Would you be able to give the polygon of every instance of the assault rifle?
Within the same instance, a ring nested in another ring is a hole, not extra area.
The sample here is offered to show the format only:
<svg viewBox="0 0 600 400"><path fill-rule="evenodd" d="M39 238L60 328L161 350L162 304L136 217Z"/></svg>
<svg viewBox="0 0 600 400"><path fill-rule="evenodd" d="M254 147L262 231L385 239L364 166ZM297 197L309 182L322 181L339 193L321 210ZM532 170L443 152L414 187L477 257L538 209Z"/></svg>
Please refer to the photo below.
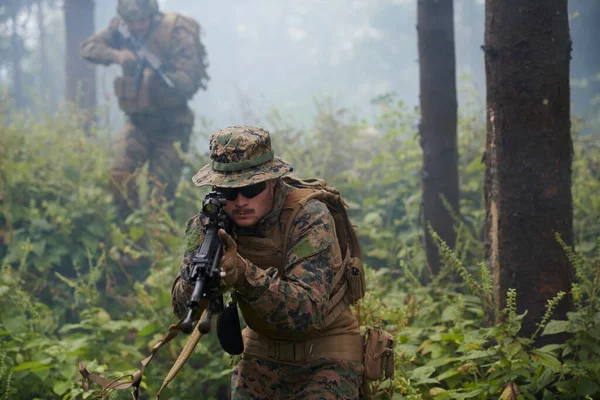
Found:
<svg viewBox="0 0 600 400"><path fill-rule="evenodd" d="M203 201L202 212L204 217L206 232L204 241L191 257L191 269L187 280L195 285L192 294L187 304L188 310L185 318L176 325L170 326L168 334L152 347L151 354L141 362L142 368L133 374L128 374L115 379L108 379L89 372L82 361L79 366L79 371L84 379L83 386L86 391L89 383L93 382L101 386L102 390L97 398L106 399L112 391L132 388L132 396L134 400L139 400L139 387L145 370L157 351L177 336L180 331L188 334L193 332L193 322L202 299L209 302L203 319L197 325L200 333L205 334L211 330L211 318L214 313L218 313L217 328L217 335L222 348L231 355L240 355L244 349L238 312L236 303L232 302L224 307L223 295L221 293L220 284L222 276L219 266L222 254L222 244L218 235L218 229L223 229L230 234L232 225L223 209L226 200L219 192L208 192ZM176 375L190 356L200 337L199 335L192 335L158 391L155 399L158 399L161 392Z"/></svg>
<svg viewBox="0 0 600 400"><path fill-rule="evenodd" d="M204 335L211 330L211 321L213 314L217 313L219 317L217 321L217 334L222 348L230 354L241 354L243 350L243 345L236 303L232 302L224 306L223 296L220 292L220 284L222 276L222 272L219 267L222 254L222 243L217 233L220 228L231 234L231 222L223 210L225 200L220 193L212 191L208 193L203 201L202 213L206 220L205 225L206 230L204 240L197 250L191 257L191 268L188 279L194 286L192 294L187 304L188 310L185 318L180 325L182 332L189 334L193 329L193 320L201 300L208 300L208 305L204 317L198 324L199 331Z"/></svg>
<svg viewBox="0 0 600 400"><path fill-rule="evenodd" d="M138 64L136 68L136 91L139 90L143 76L143 72L146 66L150 67L162 80L169 88L174 88L175 86L173 82L166 74L164 65L159 58L153 52L149 50L145 44L133 36L125 23L121 22L118 26L117 30L122 37L130 46L138 60Z"/></svg>

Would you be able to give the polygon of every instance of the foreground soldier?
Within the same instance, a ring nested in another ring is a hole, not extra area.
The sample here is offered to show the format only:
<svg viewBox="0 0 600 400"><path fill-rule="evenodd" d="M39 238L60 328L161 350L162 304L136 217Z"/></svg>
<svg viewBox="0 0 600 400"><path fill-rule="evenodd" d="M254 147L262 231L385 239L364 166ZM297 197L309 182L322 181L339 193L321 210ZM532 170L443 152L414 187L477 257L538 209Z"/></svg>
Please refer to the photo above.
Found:
<svg viewBox="0 0 600 400"><path fill-rule="evenodd" d="M206 89L207 79L204 48L199 39L199 26L196 21L175 13L160 13L156 0L118 0L117 11L119 15L112 20L109 26L84 42L80 49L82 57L91 62L105 65L119 64L122 68L123 75L115 80L115 91L121 108L127 116L126 124L115 141L115 159L111 174L111 189L121 218L125 218L137 204L138 200L132 173L149 160L149 173L164 185L164 196L169 200L173 198L183 165L173 144L180 141L183 152L187 150L195 116L186 104L199 88Z"/></svg>
<svg viewBox="0 0 600 400"><path fill-rule="evenodd" d="M285 183L282 178L292 170L290 165L274 155L268 132L258 127L233 126L214 133L210 141L211 162L194 176L196 186L211 185L227 199L224 210L234 224L233 238L222 230L218 232L224 247L220 267L225 273L222 284L232 292L240 307L248 328L244 329L244 353L232 376L233 399L358 399L363 373L363 344L357 320L345 303L332 303L345 279L336 282L343 264L341 251L332 214L324 203L316 199L308 200L293 218L289 212L303 200L297 197L298 189ZM172 289L173 312L180 318L186 314L186 303L193 287L189 283L190 255L203 241L203 228L199 215L189 221L186 231L187 249ZM289 227L289 234L284 238L284 227Z"/></svg>

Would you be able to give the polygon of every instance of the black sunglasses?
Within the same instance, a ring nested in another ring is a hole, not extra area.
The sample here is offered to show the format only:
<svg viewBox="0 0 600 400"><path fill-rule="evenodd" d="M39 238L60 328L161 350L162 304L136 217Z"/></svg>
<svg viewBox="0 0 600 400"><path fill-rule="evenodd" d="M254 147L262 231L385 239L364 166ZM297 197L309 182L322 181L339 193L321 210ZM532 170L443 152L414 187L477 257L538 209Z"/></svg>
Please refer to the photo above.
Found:
<svg viewBox="0 0 600 400"><path fill-rule="evenodd" d="M240 193L246 198L250 199L255 197L264 191L266 187L266 182L264 181L258 183L242 187L231 188L223 187L215 187L214 189L225 197L226 200L231 201L235 200Z"/></svg>

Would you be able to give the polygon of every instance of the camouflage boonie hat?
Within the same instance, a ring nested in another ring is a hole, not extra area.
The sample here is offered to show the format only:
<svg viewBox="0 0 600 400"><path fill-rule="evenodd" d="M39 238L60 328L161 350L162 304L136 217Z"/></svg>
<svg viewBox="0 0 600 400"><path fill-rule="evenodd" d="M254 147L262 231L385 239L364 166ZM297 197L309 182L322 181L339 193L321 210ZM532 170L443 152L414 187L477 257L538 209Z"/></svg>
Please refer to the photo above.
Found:
<svg viewBox="0 0 600 400"><path fill-rule="evenodd" d="M212 185L222 187L241 187L280 177L294 170L287 162L275 156L271 144L270 135L268 131L258 127L242 125L234 125L218 131L214 132L210 140L210 163L201 168L192 179L196 186Z"/></svg>
<svg viewBox="0 0 600 400"><path fill-rule="evenodd" d="M117 7L117 12L123 20L132 22L144 20L159 12L157 0L118 0Z"/></svg>

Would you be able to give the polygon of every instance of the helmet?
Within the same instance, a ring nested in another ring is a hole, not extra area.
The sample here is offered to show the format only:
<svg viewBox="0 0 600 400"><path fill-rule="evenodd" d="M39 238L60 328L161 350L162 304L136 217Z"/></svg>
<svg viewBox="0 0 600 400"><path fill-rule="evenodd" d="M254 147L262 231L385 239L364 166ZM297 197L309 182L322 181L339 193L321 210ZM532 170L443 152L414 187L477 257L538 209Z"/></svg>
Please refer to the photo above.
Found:
<svg viewBox="0 0 600 400"><path fill-rule="evenodd" d="M138 21L146 19L159 12L157 0L118 0L117 7L117 13L126 21Z"/></svg>

